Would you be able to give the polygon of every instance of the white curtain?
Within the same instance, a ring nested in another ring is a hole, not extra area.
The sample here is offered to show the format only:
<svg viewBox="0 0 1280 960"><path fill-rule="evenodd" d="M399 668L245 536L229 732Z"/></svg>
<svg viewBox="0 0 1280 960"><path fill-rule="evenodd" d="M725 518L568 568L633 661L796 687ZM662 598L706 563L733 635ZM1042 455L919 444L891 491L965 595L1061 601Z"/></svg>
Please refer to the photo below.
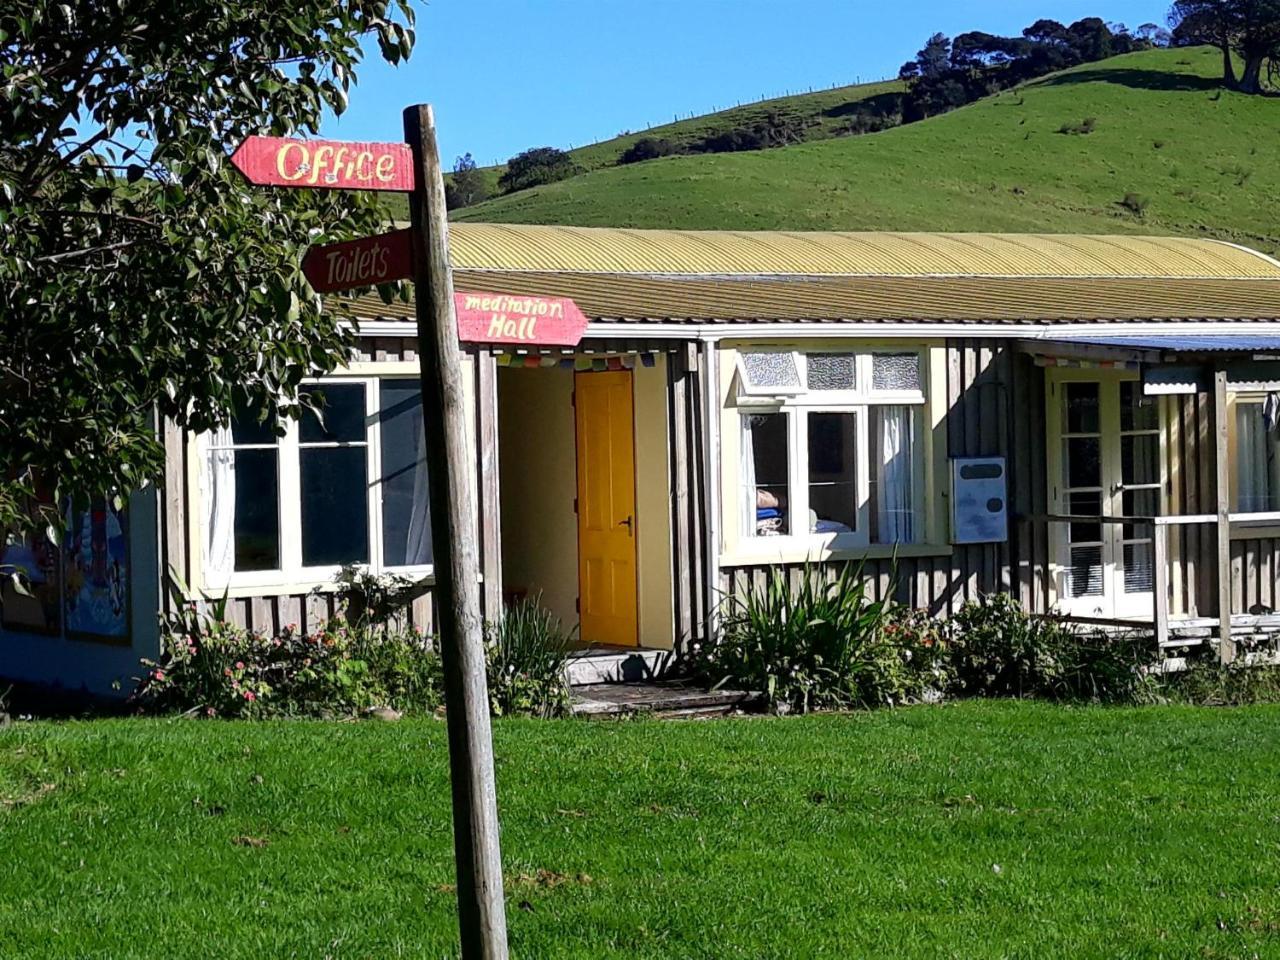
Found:
<svg viewBox="0 0 1280 960"><path fill-rule="evenodd" d="M431 520L426 457L426 442L420 413L414 417L418 424L412 504L407 533L405 560L406 565L426 565L432 562Z"/></svg>
<svg viewBox="0 0 1280 960"><path fill-rule="evenodd" d="M886 406L877 408L881 422L881 457L877 466L879 494L878 505L878 526L880 543L913 543L915 538L914 493L914 453L915 445L913 408L905 406Z"/></svg>
<svg viewBox="0 0 1280 960"><path fill-rule="evenodd" d="M1237 470L1238 512L1262 512L1272 509L1270 495L1274 456L1263 405L1251 403L1236 403Z"/></svg>
<svg viewBox="0 0 1280 960"><path fill-rule="evenodd" d="M207 536L206 567L209 580L216 583L225 583L234 570L235 556L235 506L236 498L235 453L231 447L234 441L231 426L216 428L208 437L209 452L205 462L204 498L206 506L206 528Z"/></svg>
<svg viewBox="0 0 1280 960"><path fill-rule="evenodd" d="M741 536L746 537L756 536L757 526L757 491L752 416L742 416L741 445L741 492Z"/></svg>

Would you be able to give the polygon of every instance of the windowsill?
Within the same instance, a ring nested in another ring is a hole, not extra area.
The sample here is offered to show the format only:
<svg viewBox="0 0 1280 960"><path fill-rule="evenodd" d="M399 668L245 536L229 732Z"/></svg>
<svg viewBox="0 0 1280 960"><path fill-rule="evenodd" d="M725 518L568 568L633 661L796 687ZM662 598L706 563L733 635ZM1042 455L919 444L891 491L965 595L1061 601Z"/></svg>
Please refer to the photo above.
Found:
<svg viewBox="0 0 1280 960"><path fill-rule="evenodd" d="M284 582L247 583L235 583L216 586L206 584L201 592L203 597L215 601L225 596L231 599L237 599L317 593L336 593L342 586L329 577L322 579L303 580ZM395 575L426 586L434 586L435 578L432 572L421 573L413 572L388 572L384 575Z"/></svg>
<svg viewBox="0 0 1280 960"><path fill-rule="evenodd" d="M721 567L757 566L772 564L787 564L852 561L872 559L939 557L952 556L954 549L951 544L902 544L898 545L877 545L835 549L817 546L806 550L800 547L790 546L774 551L740 551L720 556Z"/></svg>

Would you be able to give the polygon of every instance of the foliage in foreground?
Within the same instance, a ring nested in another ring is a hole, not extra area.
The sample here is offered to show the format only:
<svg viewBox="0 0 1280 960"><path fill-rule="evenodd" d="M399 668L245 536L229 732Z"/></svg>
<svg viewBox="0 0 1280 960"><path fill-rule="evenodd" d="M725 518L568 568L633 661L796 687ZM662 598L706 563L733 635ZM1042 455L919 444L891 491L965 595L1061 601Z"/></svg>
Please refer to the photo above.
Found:
<svg viewBox="0 0 1280 960"><path fill-rule="evenodd" d="M1010 594L994 594L967 601L950 620L939 620L922 611L871 597L860 567L846 566L832 582L811 566L790 577L777 568L765 584L725 598L719 611L723 639L719 644L693 646L683 665L692 677L713 686L728 685L765 692L769 705L779 712L879 706L957 698L1038 698L1063 702L1229 704L1280 702L1280 666L1219 666L1209 647L1175 671L1161 671L1150 637L1137 632L1119 633L1073 629L1065 621L1028 614Z"/></svg>
<svg viewBox="0 0 1280 960"><path fill-rule="evenodd" d="M163 623L165 655L159 662L143 661L146 672L132 700L143 713L178 713L248 719L302 716L328 718L352 716L379 707L402 713L429 713L443 705L443 669L438 646L404 622L403 609L422 588L399 577L376 577L347 569L338 578L342 615L307 633L292 625L270 637L228 622L224 601L213 602L207 612L188 605ZM568 712L569 696L564 665L571 643L557 620L533 599L514 606L501 621L486 626L486 662L492 709L495 715L561 716Z"/></svg>
<svg viewBox="0 0 1280 960"><path fill-rule="evenodd" d="M315 134L326 110L342 113L366 49L394 65L408 57L414 40L409 0L334 0L294 5L265 0L79 0L7 0L0 8L0 392L0 528L36 530L56 523L62 498L120 497L161 476L164 458L153 420L156 411L197 432L227 421L235 404L296 416L306 402L302 379L330 371L347 359L352 340L338 311L325 312L300 273L301 254L308 244L375 232L386 220L380 202L369 194L321 190L271 190L252 186L227 163L227 152L250 134Z"/></svg>
<svg viewBox="0 0 1280 960"><path fill-rule="evenodd" d="M256 718L287 716L342 717L380 706L410 712L430 712L442 703L441 661L426 639L414 632L332 622L310 634L291 626L271 638L227 622L223 617L191 613L171 620L165 632L166 655L158 662L143 661L148 671L134 698L139 708L148 713L191 712L209 717Z"/></svg>
<svg viewBox="0 0 1280 960"><path fill-rule="evenodd" d="M908 657L906 647L892 642L883 630L890 603L873 599L861 567L845 566L834 580L826 582L815 569L806 567L800 577L790 578L776 567L765 584L742 595L727 595L719 607L720 639L714 644L695 645L690 651L687 665L694 676L712 685L730 684L764 692L773 708L805 712L816 708L873 706L901 701L919 682L927 660Z"/></svg>
<svg viewBox="0 0 1280 960"><path fill-rule="evenodd" d="M559 621L535 599L524 599L509 608L501 620L487 626L487 671L491 708L494 715L528 714L544 717L562 716L569 712L569 698L565 661L571 648L571 636L564 631Z"/></svg>

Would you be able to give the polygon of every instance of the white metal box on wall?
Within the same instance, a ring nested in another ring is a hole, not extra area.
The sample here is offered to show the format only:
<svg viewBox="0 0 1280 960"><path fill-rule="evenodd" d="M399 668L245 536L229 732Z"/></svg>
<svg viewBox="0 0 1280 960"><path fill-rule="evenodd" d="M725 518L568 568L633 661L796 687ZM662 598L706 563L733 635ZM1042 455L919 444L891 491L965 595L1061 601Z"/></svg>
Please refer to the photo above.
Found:
<svg viewBox="0 0 1280 960"><path fill-rule="evenodd" d="M952 458L952 542L958 544L1005 542L1008 537L1007 465L1004 457Z"/></svg>

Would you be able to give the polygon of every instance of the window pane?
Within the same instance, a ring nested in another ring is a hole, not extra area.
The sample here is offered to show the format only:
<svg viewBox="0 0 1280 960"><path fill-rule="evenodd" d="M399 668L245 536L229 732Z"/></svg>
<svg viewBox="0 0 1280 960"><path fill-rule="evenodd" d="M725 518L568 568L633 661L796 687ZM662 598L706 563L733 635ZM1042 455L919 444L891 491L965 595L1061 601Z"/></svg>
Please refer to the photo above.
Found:
<svg viewBox="0 0 1280 960"><path fill-rule="evenodd" d="M871 408L871 496L875 507L873 541L886 544L916 542L920 539L921 527L918 512L916 471L920 408L907 406L880 406Z"/></svg>
<svg viewBox="0 0 1280 960"><path fill-rule="evenodd" d="M788 352L769 352L765 353L743 353L742 358L748 382L751 387L797 389L800 387L799 374L794 355Z"/></svg>
<svg viewBox="0 0 1280 960"><path fill-rule="evenodd" d="M304 412L299 423L299 438L302 443L328 442L364 442L366 438L366 405L364 384L351 383L347 384L325 384L313 387L311 392L323 398L322 409L324 424L312 412Z"/></svg>
<svg viewBox="0 0 1280 960"><path fill-rule="evenodd" d="M1100 444L1098 438L1068 438L1065 442L1065 456L1064 473L1065 485L1070 488L1079 487L1101 487Z"/></svg>
<svg viewBox="0 0 1280 960"><path fill-rule="evenodd" d="M390 566L420 565L432 563L431 537L420 386L416 379L381 380L379 387L381 463L380 488L382 503L383 564Z"/></svg>
<svg viewBox="0 0 1280 960"><path fill-rule="evenodd" d="M1098 433L1100 429L1099 406L1099 384L1095 382L1064 383L1064 408L1063 433Z"/></svg>
<svg viewBox="0 0 1280 960"><path fill-rule="evenodd" d="M872 360L872 385L874 390L890 390L895 391L920 390L919 354L913 352L905 354L874 354Z"/></svg>
<svg viewBox="0 0 1280 960"><path fill-rule="evenodd" d="M302 526L302 561L305 566L323 566L368 562L367 460L365 447L305 448L300 451L301 518Z"/></svg>
<svg viewBox="0 0 1280 960"><path fill-rule="evenodd" d="M829 354L817 353L808 355L806 359L809 390L852 390L855 386L855 354Z"/></svg>
<svg viewBox="0 0 1280 960"><path fill-rule="evenodd" d="M238 445L269 445L277 442L273 421L269 420L259 423L257 411L237 410L233 415L231 427L232 441Z"/></svg>
<svg viewBox="0 0 1280 960"><path fill-rule="evenodd" d="M770 536L790 533L789 506L789 464L788 417L783 413L770 413L744 417L742 461L743 477L743 529L747 536Z"/></svg>
<svg viewBox="0 0 1280 960"><path fill-rule="evenodd" d="M1153 557L1153 545L1149 542L1123 545L1123 570L1124 592L1129 593L1146 593L1152 591L1154 582Z"/></svg>
<svg viewBox="0 0 1280 960"><path fill-rule="evenodd" d="M234 467L229 479L224 471L227 461L216 454L212 454L215 490L229 483L234 485L234 511L232 525L234 532L234 570L239 571L275 570L280 568L279 499L278 490L278 454L276 449L237 450L234 455Z"/></svg>
<svg viewBox="0 0 1280 960"><path fill-rule="evenodd" d="M1070 597L1102 596L1103 571L1100 545L1071 548L1067 577L1067 592Z"/></svg>
<svg viewBox="0 0 1280 960"><path fill-rule="evenodd" d="M808 472L810 509L809 530L816 533L840 533L856 530L858 508L857 483L856 422L853 413L816 412L808 414Z"/></svg>
<svg viewBox="0 0 1280 960"><path fill-rule="evenodd" d="M1160 479L1159 474L1159 436L1154 434L1138 434L1121 437L1122 471L1122 483L1126 485L1158 484Z"/></svg>
<svg viewBox="0 0 1280 960"><path fill-rule="evenodd" d="M1067 495L1067 509L1070 516L1097 517L1102 516L1102 493L1097 491L1090 492L1072 492ZM1069 526L1069 540L1073 543L1096 543L1102 541L1102 525L1098 522L1073 522Z"/></svg>
<svg viewBox="0 0 1280 960"><path fill-rule="evenodd" d="M1159 424L1157 397L1144 395L1141 384L1133 381L1125 381L1120 384L1120 399L1121 429L1125 431L1158 430Z"/></svg>
<svg viewBox="0 0 1280 960"><path fill-rule="evenodd" d="M1276 476L1280 473L1276 438L1268 431L1262 404L1237 402L1235 409L1236 449L1236 462L1232 465L1236 476L1237 512L1266 512L1280 509L1280 487Z"/></svg>

